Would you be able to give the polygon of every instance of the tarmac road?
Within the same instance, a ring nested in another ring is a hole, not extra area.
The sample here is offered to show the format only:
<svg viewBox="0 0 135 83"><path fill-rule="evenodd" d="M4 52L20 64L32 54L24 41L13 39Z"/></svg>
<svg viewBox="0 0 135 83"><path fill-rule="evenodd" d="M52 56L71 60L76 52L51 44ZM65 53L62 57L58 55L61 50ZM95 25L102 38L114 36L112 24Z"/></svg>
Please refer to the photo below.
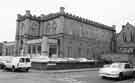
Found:
<svg viewBox="0 0 135 83"><path fill-rule="evenodd" d="M65 70L59 71L61 72L53 71L44 71L30 70L30 72L13 72L0 70L0 83L133 83L134 79L133 78L127 79L120 81L115 80L111 79L101 79L98 75L98 71L96 70L92 71L94 70L84 70L80 71L78 70L70 72L66 72Z"/></svg>

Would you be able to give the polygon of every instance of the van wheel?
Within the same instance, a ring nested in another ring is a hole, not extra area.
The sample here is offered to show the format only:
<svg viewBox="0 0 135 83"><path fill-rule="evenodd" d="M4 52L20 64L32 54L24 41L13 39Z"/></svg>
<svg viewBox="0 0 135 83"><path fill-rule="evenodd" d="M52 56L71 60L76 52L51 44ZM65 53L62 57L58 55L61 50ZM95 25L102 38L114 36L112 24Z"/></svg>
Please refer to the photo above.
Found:
<svg viewBox="0 0 135 83"><path fill-rule="evenodd" d="M15 68L16 67L12 66L12 72L15 72Z"/></svg>
<svg viewBox="0 0 135 83"><path fill-rule="evenodd" d="M27 69L24 71L28 72L29 70L29 68L25 68Z"/></svg>
<svg viewBox="0 0 135 83"><path fill-rule="evenodd" d="M2 64L1 69L4 69L5 67L5 65L3 65Z"/></svg>
<svg viewBox="0 0 135 83"><path fill-rule="evenodd" d="M6 70L7 69L5 65L3 66L3 70Z"/></svg>

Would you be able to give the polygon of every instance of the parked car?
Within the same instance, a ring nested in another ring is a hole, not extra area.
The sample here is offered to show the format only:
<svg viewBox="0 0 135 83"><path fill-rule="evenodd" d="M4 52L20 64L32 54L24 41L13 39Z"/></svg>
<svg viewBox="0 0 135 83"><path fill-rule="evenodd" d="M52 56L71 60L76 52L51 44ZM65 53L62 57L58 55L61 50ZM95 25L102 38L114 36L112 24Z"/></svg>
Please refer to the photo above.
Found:
<svg viewBox="0 0 135 83"><path fill-rule="evenodd" d="M109 65L104 66L104 67L99 69L99 76L104 77L117 78L121 79L125 77L134 76L135 74L135 70L131 64L127 63L123 63L117 62L118 63L113 63Z"/></svg>
<svg viewBox="0 0 135 83"><path fill-rule="evenodd" d="M20 70L24 70L28 72L31 67L31 63L30 58L21 56L17 57L13 57L9 59L11 60L5 60L4 63L4 69L12 69L13 72L18 69Z"/></svg>

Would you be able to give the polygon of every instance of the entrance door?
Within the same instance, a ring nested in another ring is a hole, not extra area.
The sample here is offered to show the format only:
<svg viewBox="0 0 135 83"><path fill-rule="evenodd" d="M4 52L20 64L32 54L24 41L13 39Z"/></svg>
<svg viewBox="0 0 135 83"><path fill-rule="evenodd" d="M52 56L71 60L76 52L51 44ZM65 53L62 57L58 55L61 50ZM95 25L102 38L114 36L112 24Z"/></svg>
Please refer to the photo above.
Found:
<svg viewBox="0 0 135 83"><path fill-rule="evenodd" d="M57 46L55 45L50 45L49 50L49 57L52 57L53 53L55 56L57 53Z"/></svg>

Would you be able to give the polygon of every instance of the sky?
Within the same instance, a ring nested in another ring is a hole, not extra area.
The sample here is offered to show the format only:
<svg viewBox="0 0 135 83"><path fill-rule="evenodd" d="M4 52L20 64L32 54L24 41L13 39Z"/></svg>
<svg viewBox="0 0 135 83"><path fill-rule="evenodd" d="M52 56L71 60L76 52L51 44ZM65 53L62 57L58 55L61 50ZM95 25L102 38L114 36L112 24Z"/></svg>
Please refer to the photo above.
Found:
<svg viewBox="0 0 135 83"><path fill-rule="evenodd" d="M59 7L63 6L64 8L65 6L65 12L71 13L81 17L86 18L90 20L92 20L96 22L102 23L109 26L116 25L116 32L120 32L121 28L121 26L126 24L128 22L131 24L135 25L135 0L1 0L0 3L0 42L7 41L14 41L15 39L16 28L16 24L17 14L21 14L24 15L26 10L30 10L33 15L35 15L34 14L38 16L42 14L48 15L46 14L52 13L59 12Z"/></svg>

